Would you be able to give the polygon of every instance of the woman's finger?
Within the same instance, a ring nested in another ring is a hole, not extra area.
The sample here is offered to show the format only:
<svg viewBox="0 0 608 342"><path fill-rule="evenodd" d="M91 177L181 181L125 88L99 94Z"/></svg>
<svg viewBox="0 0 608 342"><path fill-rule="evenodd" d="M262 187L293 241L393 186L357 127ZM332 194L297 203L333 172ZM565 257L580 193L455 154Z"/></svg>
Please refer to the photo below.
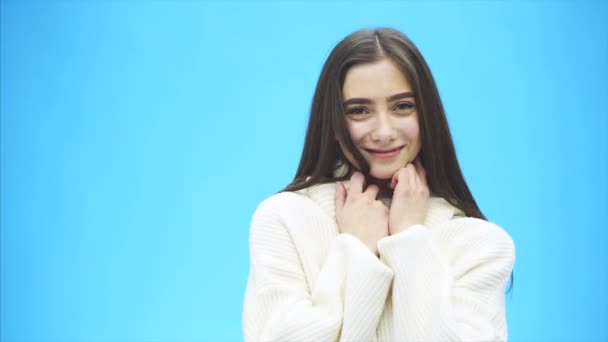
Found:
<svg viewBox="0 0 608 342"><path fill-rule="evenodd" d="M377 197L379 193L379 188L377 185L373 184L369 186L368 186L364 194L375 200Z"/></svg>
<svg viewBox="0 0 608 342"><path fill-rule="evenodd" d="M404 167L403 174L403 175L399 177L399 183L402 183L401 187L404 188L414 189L416 185L416 180L415 176L416 170L415 172L414 167L412 164L408 164Z"/></svg>
<svg viewBox="0 0 608 342"><path fill-rule="evenodd" d="M394 190L396 187L399 180L399 175L402 169L399 169L392 177L391 182L389 186L390 188Z"/></svg>
<svg viewBox="0 0 608 342"><path fill-rule="evenodd" d="M416 159L415 164L416 168L421 179L424 184L424 185L428 185L426 177L426 171L424 168L420 159Z"/></svg>
<svg viewBox="0 0 608 342"><path fill-rule="evenodd" d="M355 194L359 194L363 192L363 188L365 184L365 179L362 173L358 172L355 172L351 177L351 182L348 190L348 194L351 195Z"/></svg>
<svg viewBox="0 0 608 342"><path fill-rule="evenodd" d="M336 212L339 212L344 206L346 199L346 190L342 182L338 181L336 183L335 202Z"/></svg>

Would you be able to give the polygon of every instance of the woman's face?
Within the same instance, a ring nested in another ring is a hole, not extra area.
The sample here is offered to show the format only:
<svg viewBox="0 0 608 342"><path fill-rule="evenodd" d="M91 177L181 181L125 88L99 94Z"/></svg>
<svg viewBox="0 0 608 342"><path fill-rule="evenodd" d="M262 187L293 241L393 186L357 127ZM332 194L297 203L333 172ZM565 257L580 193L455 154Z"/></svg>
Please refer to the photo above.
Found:
<svg viewBox="0 0 608 342"><path fill-rule="evenodd" d="M378 179L389 179L401 168L415 159L421 148L417 110L414 96L411 85L394 63L388 59L384 59L379 62L357 65L348 70L342 89L347 126L352 141L369 165L371 176ZM350 152L340 143L343 152L352 164L359 167Z"/></svg>

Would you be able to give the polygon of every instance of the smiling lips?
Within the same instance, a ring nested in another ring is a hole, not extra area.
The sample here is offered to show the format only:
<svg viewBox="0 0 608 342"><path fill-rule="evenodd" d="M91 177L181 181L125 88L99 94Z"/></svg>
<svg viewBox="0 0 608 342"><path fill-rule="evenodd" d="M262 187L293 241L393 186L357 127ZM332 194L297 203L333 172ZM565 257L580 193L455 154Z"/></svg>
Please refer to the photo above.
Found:
<svg viewBox="0 0 608 342"><path fill-rule="evenodd" d="M403 146L402 146L390 149L364 149L373 156L380 159L390 159L394 157L398 156Z"/></svg>

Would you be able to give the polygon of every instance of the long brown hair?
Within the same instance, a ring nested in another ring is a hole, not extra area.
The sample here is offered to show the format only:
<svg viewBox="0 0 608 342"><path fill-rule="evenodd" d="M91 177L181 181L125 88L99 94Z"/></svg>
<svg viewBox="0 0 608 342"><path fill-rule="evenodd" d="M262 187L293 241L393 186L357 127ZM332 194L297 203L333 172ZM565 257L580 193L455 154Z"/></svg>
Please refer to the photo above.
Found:
<svg viewBox="0 0 608 342"><path fill-rule="evenodd" d="M466 216L486 219L476 203L465 181L458 162L444 110L436 85L430 70L422 55L412 41L399 31L389 28L356 31L339 42L330 54L324 65L314 94L306 136L301 158L294 180L283 191L294 191L318 184L347 179L355 169L341 151L338 140L352 153L363 174L369 174L369 166L350 138L347 128L343 105L342 88L346 74L350 68L356 65L375 62L388 58L398 65L412 86L415 94L421 135L421 149L418 156L426 171L429 190L435 195L443 198L464 212ZM348 169L345 175L335 178L334 172L339 163L344 163Z"/></svg>

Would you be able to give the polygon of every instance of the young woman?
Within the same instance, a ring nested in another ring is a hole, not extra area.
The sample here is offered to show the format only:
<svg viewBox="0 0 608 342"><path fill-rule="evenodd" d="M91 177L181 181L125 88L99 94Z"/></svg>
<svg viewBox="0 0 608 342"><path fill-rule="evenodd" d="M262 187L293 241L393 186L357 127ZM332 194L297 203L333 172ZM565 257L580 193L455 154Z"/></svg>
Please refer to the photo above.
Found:
<svg viewBox="0 0 608 342"><path fill-rule="evenodd" d="M430 70L416 46L401 33L392 29L361 30L348 36L335 47L325 63L315 92L301 161L294 181L283 191L263 201L253 216L250 235L251 268L245 297L243 327L246 341L494 341L507 339L504 297L506 284L514 264L514 243L504 230L486 220L470 192L459 167L442 104Z"/></svg>

